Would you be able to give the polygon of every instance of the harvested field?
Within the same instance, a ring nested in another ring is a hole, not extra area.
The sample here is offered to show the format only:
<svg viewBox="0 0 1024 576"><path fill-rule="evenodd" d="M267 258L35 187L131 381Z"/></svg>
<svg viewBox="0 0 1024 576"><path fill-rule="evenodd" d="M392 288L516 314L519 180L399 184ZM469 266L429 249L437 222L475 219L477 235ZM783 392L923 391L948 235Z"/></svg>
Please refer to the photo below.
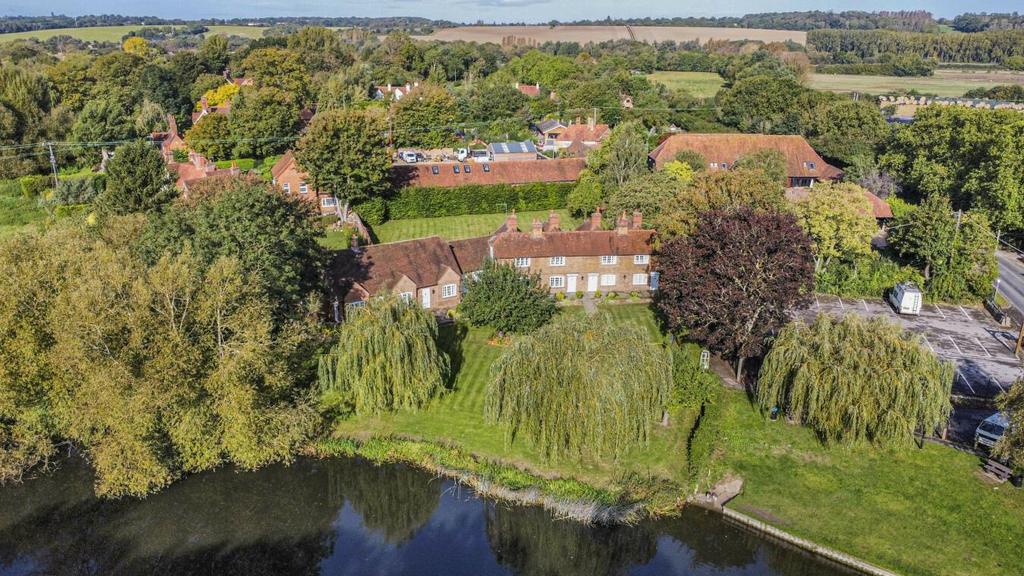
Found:
<svg viewBox="0 0 1024 576"><path fill-rule="evenodd" d="M548 26L465 26L438 30L428 36L418 37L422 39L449 41L463 40L484 43L511 43L527 45L540 44L550 41L576 42L581 43L631 39L648 42L673 40L679 42L698 40L703 43L709 40L758 40L768 42L792 40L804 45L807 33L798 31L732 28L633 26L559 26L552 28Z"/></svg>
<svg viewBox="0 0 1024 576"><path fill-rule="evenodd" d="M938 69L933 77L902 77L855 75L810 74L809 84L812 88L837 92L863 92L873 94L881 94L893 91L906 90L916 90L921 93L947 97L957 97L972 89L990 87L1002 84L1024 84L1024 73L1016 73L1004 71L982 70L974 71L958 69Z"/></svg>

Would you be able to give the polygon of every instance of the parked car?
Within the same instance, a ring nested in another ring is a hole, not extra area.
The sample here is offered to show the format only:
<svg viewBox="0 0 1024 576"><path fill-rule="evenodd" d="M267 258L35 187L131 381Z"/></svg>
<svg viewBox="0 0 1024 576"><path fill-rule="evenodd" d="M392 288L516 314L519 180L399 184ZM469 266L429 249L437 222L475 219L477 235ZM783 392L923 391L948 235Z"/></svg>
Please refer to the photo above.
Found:
<svg viewBox="0 0 1024 576"><path fill-rule="evenodd" d="M900 314L919 315L923 301L923 294L919 288L914 284L909 282L905 282L896 285L889 293L889 300L896 312Z"/></svg>
<svg viewBox="0 0 1024 576"><path fill-rule="evenodd" d="M998 412L984 419L975 431L975 447L983 446L990 449L996 445L1003 435L1009 424L1009 420L1006 414Z"/></svg>
<svg viewBox="0 0 1024 576"><path fill-rule="evenodd" d="M411 151L403 151L400 155L403 161L407 163L417 163L421 155L415 152Z"/></svg>

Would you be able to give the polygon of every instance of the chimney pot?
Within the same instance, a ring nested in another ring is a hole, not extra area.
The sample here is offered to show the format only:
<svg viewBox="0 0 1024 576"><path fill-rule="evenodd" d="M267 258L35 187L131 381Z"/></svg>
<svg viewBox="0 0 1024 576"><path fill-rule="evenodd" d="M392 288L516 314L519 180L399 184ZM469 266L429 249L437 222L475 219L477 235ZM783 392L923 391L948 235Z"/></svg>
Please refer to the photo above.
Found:
<svg viewBox="0 0 1024 576"><path fill-rule="evenodd" d="M507 217L506 222L506 231L510 232L514 232L518 230L517 217L514 208Z"/></svg>
<svg viewBox="0 0 1024 576"><path fill-rule="evenodd" d="M599 230L601 227L602 217L600 209L596 209L592 214L591 219L591 228L594 230Z"/></svg>
<svg viewBox="0 0 1024 576"><path fill-rule="evenodd" d="M629 227L629 221L627 218L626 213L627 212L623 211L617 222L616 231L618 235L624 235L628 233Z"/></svg>
<svg viewBox="0 0 1024 576"><path fill-rule="evenodd" d="M552 210L549 212L548 223L548 231L560 231L560 216L556 211Z"/></svg>
<svg viewBox="0 0 1024 576"><path fill-rule="evenodd" d="M632 218L632 229L641 229L643 221L642 213L638 211L634 211Z"/></svg>

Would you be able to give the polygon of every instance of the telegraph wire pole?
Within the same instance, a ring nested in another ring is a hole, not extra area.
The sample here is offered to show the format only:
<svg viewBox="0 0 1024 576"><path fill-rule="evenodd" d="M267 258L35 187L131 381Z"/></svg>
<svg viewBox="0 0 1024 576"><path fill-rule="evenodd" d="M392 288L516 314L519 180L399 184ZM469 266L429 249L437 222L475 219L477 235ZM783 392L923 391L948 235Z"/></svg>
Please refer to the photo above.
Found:
<svg viewBox="0 0 1024 576"><path fill-rule="evenodd" d="M48 149L49 155L49 159L53 177L53 181L54 189L55 191L59 183L58 174L56 160L53 149L53 145L52 142L48 142L45 144Z"/></svg>

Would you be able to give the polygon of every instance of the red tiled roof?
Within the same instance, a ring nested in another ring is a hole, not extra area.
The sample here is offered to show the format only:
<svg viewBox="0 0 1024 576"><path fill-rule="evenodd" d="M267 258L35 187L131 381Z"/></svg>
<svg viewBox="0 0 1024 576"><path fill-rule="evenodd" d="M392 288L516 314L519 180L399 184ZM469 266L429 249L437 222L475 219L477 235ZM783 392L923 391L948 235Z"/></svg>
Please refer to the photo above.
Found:
<svg viewBox="0 0 1024 576"><path fill-rule="evenodd" d="M540 94L540 88L539 84L530 84L516 83L515 86L516 89L523 94L528 97L538 97Z"/></svg>
<svg viewBox="0 0 1024 576"><path fill-rule="evenodd" d="M273 178L277 179L290 167L294 164L294 156L291 150L287 150L281 158L272 166L270 171Z"/></svg>
<svg viewBox="0 0 1024 576"><path fill-rule="evenodd" d="M371 294L394 286L403 276L408 277L417 287L436 286L442 275L449 268L459 275L461 272L450 245L438 236L412 240L365 246L357 256L350 251L343 252L336 263L338 273L337 277L359 285Z"/></svg>
<svg viewBox="0 0 1024 576"><path fill-rule="evenodd" d="M865 189L863 192L871 204L873 217L878 219L895 217L888 203L871 192ZM794 187L785 189L785 197L788 202L799 202L807 199L811 189L804 187Z"/></svg>
<svg viewBox="0 0 1024 576"><path fill-rule="evenodd" d="M595 124L593 127L588 124L574 124L569 126L557 136L556 140L566 142L574 142L578 141L587 142L599 142L609 134L609 126L605 124Z"/></svg>
<svg viewBox="0 0 1024 576"><path fill-rule="evenodd" d="M538 182L575 182L585 166L585 160L576 158L567 159L508 161L484 163L454 163L399 165L394 166L392 170L396 185L412 187L452 187L468 185L519 184ZM432 173L436 167L438 174ZM465 167L469 167L468 174ZM457 167L459 172L455 173Z"/></svg>
<svg viewBox="0 0 1024 576"><path fill-rule="evenodd" d="M480 237L451 241L450 243L452 251L459 266L462 272L472 272L481 269L484 261L489 255L489 237Z"/></svg>
<svg viewBox="0 0 1024 576"><path fill-rule="evenodd" d="M615 230L546 232L539 237L534 237L528 232L507 232L495 236L492 242L495 258L506 259L518 257L587 256L648 254L653 253L652 242L654 231L631 229L622 234Z"/></svg>
<svg viewBox="0 0 1024 576"><path fill-rule="evenodd" d="M700 134L686 133L672 135L650 153L650 157L658 168L673 160L680 152L690 150L698 152L710 163L728 163L731 167L740 157L763 150L778 150L786 157L788 177L828 179L838 178L843 173L837 168L830 165L818 155L802 136L794 135L724 134ZM810 163L814 165L814 169L810 169Z"/></svg>

